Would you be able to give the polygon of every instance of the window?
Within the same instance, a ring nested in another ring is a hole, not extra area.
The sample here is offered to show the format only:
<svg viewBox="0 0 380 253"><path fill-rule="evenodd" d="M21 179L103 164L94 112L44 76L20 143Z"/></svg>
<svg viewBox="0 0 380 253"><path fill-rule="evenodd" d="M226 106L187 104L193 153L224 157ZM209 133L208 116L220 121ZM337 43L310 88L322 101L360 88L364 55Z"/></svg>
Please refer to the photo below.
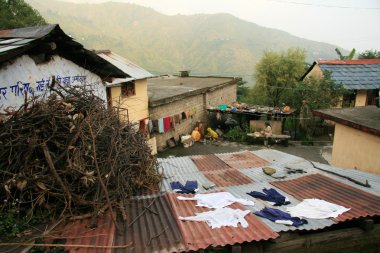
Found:
<svg viewBox="0 0 380 253"><path fill-rule="evenodd" d="M125 82L127 83L123 83L121 87L121 95L127 97L136 95L135 94L135 83L133 82Z"/></svg>

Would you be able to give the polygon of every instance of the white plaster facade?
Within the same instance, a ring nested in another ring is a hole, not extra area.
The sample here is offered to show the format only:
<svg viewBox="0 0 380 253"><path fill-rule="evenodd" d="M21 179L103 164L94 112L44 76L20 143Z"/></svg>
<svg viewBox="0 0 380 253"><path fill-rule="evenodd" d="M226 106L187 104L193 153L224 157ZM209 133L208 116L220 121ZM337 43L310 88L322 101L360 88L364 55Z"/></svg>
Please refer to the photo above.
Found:
<svg viewBox="0 0 380 253"><path fill-rule="evenodd" d="M53 77L63 86L74 86L78 85L85 86L93 90L94 94L106 101L106 87L99 76L87 70L68 60L57 55L52 56L50 60L44 63L36 64L34 60L26 54L0 66L0 108L4 109L10 106L17 108L21 106L24 102L25 96L25 92L29 98L33 95L38 96L48 95L49 93L48 86L52 83Z"/></svg>

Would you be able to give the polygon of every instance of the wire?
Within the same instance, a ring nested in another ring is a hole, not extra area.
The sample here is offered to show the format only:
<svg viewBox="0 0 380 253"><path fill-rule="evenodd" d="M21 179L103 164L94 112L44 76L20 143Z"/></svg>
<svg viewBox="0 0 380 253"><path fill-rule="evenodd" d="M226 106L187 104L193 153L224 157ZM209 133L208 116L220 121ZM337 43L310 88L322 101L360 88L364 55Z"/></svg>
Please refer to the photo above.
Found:
<svg viewBox="0 0 380 253"><path fill-rule="evenodd" d="M269 1L281 3L285 3L299 5L314 6L328 8L334 8L349 9L353 9L370 10L380 10L380 7L359 7L349 6L331 5L321 4L307 3L292 1L287 1L273 0L269 0Z"/></svg>

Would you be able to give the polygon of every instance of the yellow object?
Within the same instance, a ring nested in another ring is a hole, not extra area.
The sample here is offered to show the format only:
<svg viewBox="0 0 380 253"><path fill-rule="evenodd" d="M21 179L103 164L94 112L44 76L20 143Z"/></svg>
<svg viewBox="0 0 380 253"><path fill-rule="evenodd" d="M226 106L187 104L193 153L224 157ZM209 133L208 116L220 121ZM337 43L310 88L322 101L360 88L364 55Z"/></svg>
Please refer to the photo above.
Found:
<svg viewBox="0 0 380 253"><path fill-rule="evenodd" d="M274 174L275 172L276 174L276 169L271 167L263 167L262 169L264 173L270 176Z"/></svg>
<svg viewBox="0 0 380 253"><path fill-rule="evenodd" d="M196 142L200 140L201 139L201 135L198 129L198 127L194 127L196 128L193 130L191 135L193 140Z"/></svg>
<svg viewBox="0 0 380 253"><path fill-rule="evenodd" d="M207 131L212 139L217 139L218 138L218 134L213 130L211 128L207 128Z"/></svg>
<svg viewBox="0 0 380 253"><path fill-rule="evenodd" d="M285 106L283 109L284 112L289 112L290 111L290 107L289 106Z"/></svg>

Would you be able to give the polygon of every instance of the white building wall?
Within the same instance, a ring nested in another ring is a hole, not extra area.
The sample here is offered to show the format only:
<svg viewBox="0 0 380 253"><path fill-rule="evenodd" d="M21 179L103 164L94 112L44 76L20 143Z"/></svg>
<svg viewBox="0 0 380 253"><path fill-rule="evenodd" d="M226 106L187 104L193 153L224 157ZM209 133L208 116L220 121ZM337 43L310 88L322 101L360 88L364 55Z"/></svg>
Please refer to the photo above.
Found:
<svg viewBox="0 0 380 253"><path fill-rule="evenodd" d="M0 108L6 108L9 106L15 107L16 109L24 103L24 94L26 93L29 98L34 94L38 96L47 95L49 94L48 87L52 82L53 76L60 82L62 86L74 86L78 85L82 86L86 85L94 91L94 94L106 101L106 88L99 76L79 66L72 62L57 55L53 56L50 61L39 64L36 64L32 58L26 55L24 55L13 60L9 63L4 64L0 66Z"/></svg>

